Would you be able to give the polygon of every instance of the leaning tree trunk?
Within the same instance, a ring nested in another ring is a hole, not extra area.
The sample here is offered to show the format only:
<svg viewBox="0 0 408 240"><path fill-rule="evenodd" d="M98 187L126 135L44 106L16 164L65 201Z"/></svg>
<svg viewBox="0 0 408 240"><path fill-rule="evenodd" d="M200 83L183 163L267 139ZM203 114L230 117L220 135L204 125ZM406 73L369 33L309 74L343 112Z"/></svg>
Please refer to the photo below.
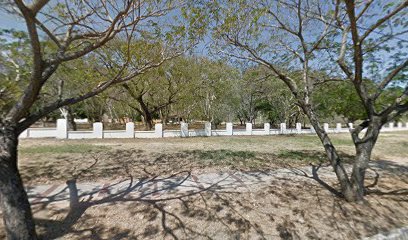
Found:
<svg viewBox="0 0 408 240"><path fill-rule="evenodd" d="M24 240L33 239L37 239L35 227L29 202L17 166L17 157L18 135L14 127L0 123L0 201L6 233L8 239Z"/></svg>
<svg viewBox="0 0 408 240"><path fill-rule="evenodd" d="M340 185L341 192L345 199L350 202L361 201L363 200L363 195L359 195L357 191L353 187L352 183L346 171L342 161L336 149L332 143L331 140L318 121L316 116L314 112L310 108L303 106L304 112L308 117L312 126L313 126L325 150L328 159L335 173L337 178Z"/></svg>

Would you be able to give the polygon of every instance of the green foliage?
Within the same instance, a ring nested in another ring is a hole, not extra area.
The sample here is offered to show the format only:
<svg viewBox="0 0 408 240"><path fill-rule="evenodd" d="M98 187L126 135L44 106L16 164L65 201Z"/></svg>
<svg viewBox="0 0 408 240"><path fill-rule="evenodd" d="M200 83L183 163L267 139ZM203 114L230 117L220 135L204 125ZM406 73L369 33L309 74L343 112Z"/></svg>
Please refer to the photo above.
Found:
<svg viewBox="0 0 408 240"><path fill-rule="evenodd" d="M359 119L367 119L366 111L362 111L363 106L351 82L343 80L345 81L338 81L328 82L320 85L316 87L313 97L313 102L316 110L319 116L323 119L333 118L337 116L345 117L349 122L353 122Z"/></svg>
<svg viewBox="0 0 408 240"><path fill-rule="evenodd" d="M1 48L0 57L0 117L2 117L15 103L18 98L23 92L25 87L29 81L30 67L32 59L31 60L29 41L27 34L24 32L11 29L0 29L0 50Z"/></svg>

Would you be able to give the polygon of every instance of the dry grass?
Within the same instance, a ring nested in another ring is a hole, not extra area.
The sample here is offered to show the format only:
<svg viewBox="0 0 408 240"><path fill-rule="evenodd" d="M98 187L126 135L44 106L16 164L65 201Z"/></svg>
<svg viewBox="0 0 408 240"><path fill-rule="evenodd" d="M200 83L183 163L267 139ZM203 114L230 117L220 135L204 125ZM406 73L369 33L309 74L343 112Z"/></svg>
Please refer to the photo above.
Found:
<svg viewBox="0 0 408 240"><path fill-rule="evenodd" d="M382 134L372 158L378 162L378 172L381 176L376 188L382 191L368 196L366 204L347 203L332 194L314 180L306 177L275 177L269 182L241 191L206 190L170 199L132 199L126 196L119 198L106 197L106 201L84 201L70 211L67 205L37 204L33 207L39 233L45 239L263 239L358 239L395 228L408 225L408 167L408 143L407 132ZM24 180L30 184L49 182L63 182L81 173L78 181L115 179L119 176L129 176L138 177L170 174L184 170L196 173L219 171L250 170L265 170L289 166L303 166L325 160L319 141L313 136L282 136L254 137L208 138L136 140L98 140L60 141L48 139L20 141L20 167ZM333 136L338 148L346 159L352 159L353 147L347 134ZM324 177L327 183L336 186L333 177ZM374 180L369 178L367 184Z"/></svg>
<svg viewBox="0 0 408 240"><path fill-rule="evenodd" d="M198 192L194 194L186 196L181 195L177 198L164 200L149 200L124 198L99 204L91 204L83 203L70 212L66 206L47 206L45 212L41 204L35 208L39 233L46 239L53 239L61 237L61 239L357 239L408 224L408 203L406 195L368 195L366 204L351 204L333 196L326 190L314 182L298 178L278 178L256 188L252 188L250 192L240 192L216 190ZM395 184L385 179L382 183L388 186Z"/></svg>
<svg viewBox="0 0 408 240"><path fill-rule="evenodd" d="M316 136L277 136L225 137L175 139L136 139L72 140L38 139L24 140L20 141L20 169L25 182L31 184L45 183L58 181L62 183L80 173L79 181L94 181L110 179L114 179L118 176L126 176L130 175L137 178L160 174L170 174L181 170L200 173L208 171L251 170L265 170L289 166L296 166L325 161L325 156L319 141ZM408 143L407 132L383 133L378 142L373 155L373 160L387 160L408 161ZM351 161L354 153L354 148L348 134L333 135L333 140L345 160Z"/></svg>

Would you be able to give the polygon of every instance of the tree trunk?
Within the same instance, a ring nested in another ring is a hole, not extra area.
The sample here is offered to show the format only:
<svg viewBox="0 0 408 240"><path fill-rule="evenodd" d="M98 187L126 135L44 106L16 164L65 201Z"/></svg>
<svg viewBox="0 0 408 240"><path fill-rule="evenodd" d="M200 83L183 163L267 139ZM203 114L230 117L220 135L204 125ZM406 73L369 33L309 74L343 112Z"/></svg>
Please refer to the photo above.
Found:
<svg viewBox="0 0 408 240"><path fill-rule="evenodd" d="M148 113L144 116L145 120L145 128L146 130L150 130L153 129L153 121L152 117L150 113Z"/></svg>
<svg viewBox="0 0 408 240"><path fill-rule="evenodd" d="M30 206L17 166L17 156L18 136L15 127L5 124L0 123L0 197L0 201L7 238L7 239L26 240L37 239L34 223Z"/></svg>
<svg viewBox="0 0 408 240"><path fill-rule="evenodd" d="M146 130L150 130L153 129L153 119L152 114L149 110L148 106L144 103L143 98L141 95L137 100L139 104L142 111L143 116L144 120L145 128Z"/></svg>
<svg viewBox="0 0 408 240"><path fill-rule="evenodd" d="M364 185L366 169L368 168L368 165L371 158L371 154L377 140L379 134L380 128L379 126L369 126L366 133L364 137L365 141L354 141L355 146L356 150L356 155L351 176L351 182L353 190L356 194L358 199L363 200L365 193L365 187Z"/></svg>
<svg viewBox="0 0 408 240"><path fill-rule="evenodd" d="M345 169L341 159L331 141L331 140L318 121L313 111L305 106L303 106L304 112L308 117L312 126L313 126L318 136L322 143L329 161L333 169L340 184L341 193L346 200L350 202L361 201L363 196L359 195L357 191L353 187L353 186Z"/></svg>
<svg viewBox="0 0 408 240"><path fill-rule="evenodd" d="M76 124L72 110L72 108L68 106L67 109L68 112L67 117L68 121L70 126L69 126L73 131L77 131L77 124Z"/></svg>
<svg viewBox="0 0 408 240"><path fill-rule="evenodd" d="M164 125L162 126L166 126L167 125L168 117L167 109L165 110L161 110L159 111L162 124Z"/></svg>

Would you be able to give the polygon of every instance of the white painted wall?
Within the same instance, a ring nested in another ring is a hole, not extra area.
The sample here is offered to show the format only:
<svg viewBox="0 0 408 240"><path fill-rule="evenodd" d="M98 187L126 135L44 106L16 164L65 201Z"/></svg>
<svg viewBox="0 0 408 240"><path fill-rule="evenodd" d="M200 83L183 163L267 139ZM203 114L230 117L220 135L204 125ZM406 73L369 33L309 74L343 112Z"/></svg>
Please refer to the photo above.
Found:
<svg viewBox="0 0 408 240"><path fill-rule="evenodd" d="M81 139L104 138L150 138L173 137L192 137L215 136L231 136L256 135L258 136L284 134L315 134L314 129L301 129L300 123L296 123L296 128L291 129L287 129L285 123L280 123L280 129L270 129L269 123L265 123L263 129L253 129L252 124L247 123L245 129L233 129L232 123L226 123L226 129L211 130L211 123L205 123L204 129L188 130L188 123L182 123L180 130L163 130L162 124L155 124L155 131L134 131L134 123L127 123L124 130L103 130L103 123L93 123L93 131L68 131L68 125L66 119L58 119L56 128L30 128L21 133L19 138L43 138L50 137L62 139ZM408 130L408 124L397 123L397 127L394 126L394 123L389 123L380 131L399 131ZM322 125L327 132L332 133L349 132L349 128L342 128L340 123L336 123L336 128L329 128L329 124L325 123ZM350 122L347 126L354 127Z"/></svg>
<svg viewBox="0 0 408 240"><path fill-rule="evenodd" d="M30 138L41 138L54 137L54 139L57 135L57 129L53 128L29 128L31 129L27 129L27 137Z"/></svg>

